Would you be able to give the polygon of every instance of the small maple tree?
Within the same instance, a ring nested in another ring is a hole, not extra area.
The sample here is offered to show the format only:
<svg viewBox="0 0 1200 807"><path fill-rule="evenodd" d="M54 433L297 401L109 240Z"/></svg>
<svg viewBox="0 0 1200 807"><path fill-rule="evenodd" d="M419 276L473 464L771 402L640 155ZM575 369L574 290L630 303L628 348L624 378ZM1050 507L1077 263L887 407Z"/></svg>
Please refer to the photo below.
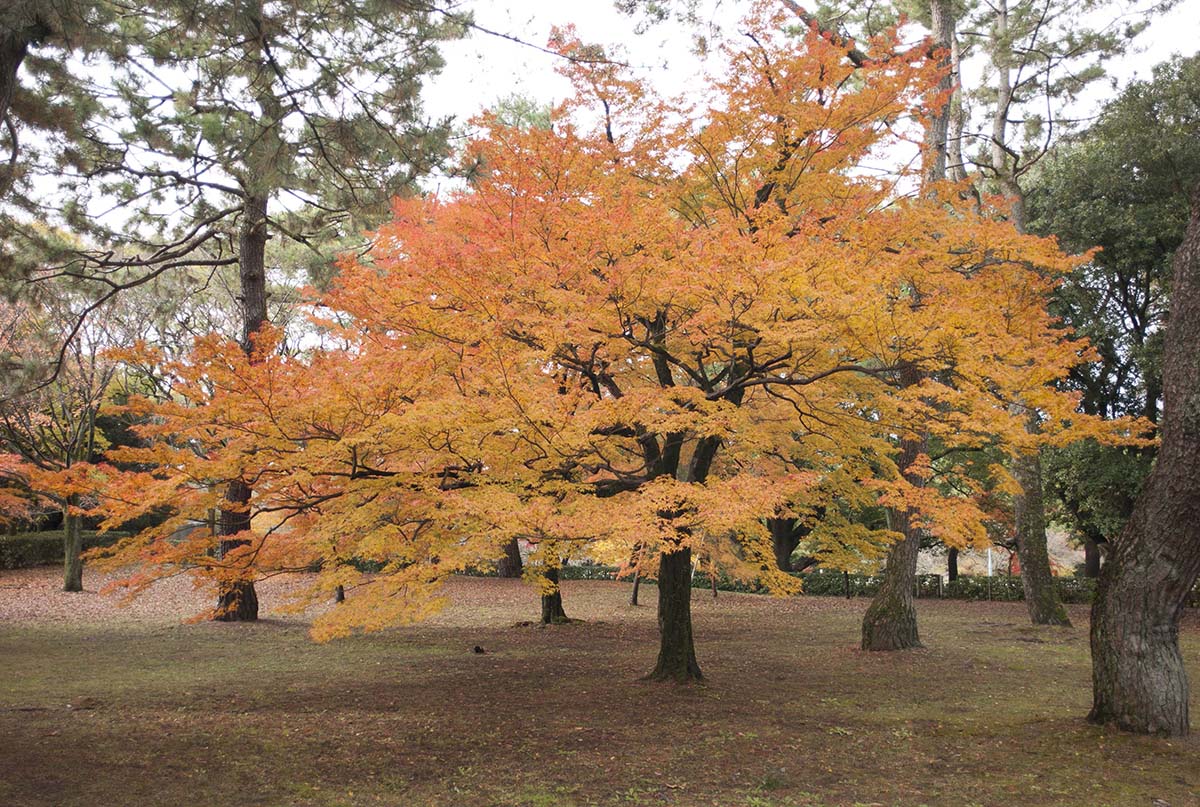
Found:
<svg viewBox="0 0 1200 807"><path fill-rule="evenodd" d="M485 115L470 153L476 167L471 187L441 198L395 202L395 220L378 231L369 261L344 260L325 305L328 346L299 357L281 356L270 330L259 334L251 357L232 344L208 338L172 370L184 378L178 401L144 407L151 446L119 454L153 469L125 475L102 469L113 526L152 506L171 505L173 519L110 550L111 563L138 561L146 571L128 581L135 588L185 565L204 580L248 579L282 570L321 566L311 597L326 597L338 586L356 589L343 605L317 618L319 638L418 618L436 604L437 585L448 574L499 557L514 535L534 545L534 576L566 556L586 554L658 576L662 640L655 679L699 679L688 604L694 560L790 593L799 581L776 568L766 516L808 514L841 502L872 502L905 512L949 545L986 542L980 499L923 483L934 471L928 456L899 457L903 439L917 433L948 447L1012 450L1101 428L1075 414L1075 400L1051 387L1088 354L1045 311L1054 276L1073 265L1051 240L1022 235L1005 222L981 217L951 189L906 194L917 180L909 171L868 171L872 159L918 133L922 115L940 101L938 65L900 47L894 31L871 43L874 59L855 65L842 44L816 32L788 33L785 17L763 4L745 21L747 45L725 52L725 66L699 105L659 99L615 64L579 59L564 69L576 88L548 128L519 128ZM240 476L253 482L245 544L221 558L204 514L220 506L221 483ZM811 537L844 564L875 554L896 536L831 516ZM1031 436L1015 401L1042 412L1043 429ZM567 30L553 44L568 55L585 47Z"/></svg>

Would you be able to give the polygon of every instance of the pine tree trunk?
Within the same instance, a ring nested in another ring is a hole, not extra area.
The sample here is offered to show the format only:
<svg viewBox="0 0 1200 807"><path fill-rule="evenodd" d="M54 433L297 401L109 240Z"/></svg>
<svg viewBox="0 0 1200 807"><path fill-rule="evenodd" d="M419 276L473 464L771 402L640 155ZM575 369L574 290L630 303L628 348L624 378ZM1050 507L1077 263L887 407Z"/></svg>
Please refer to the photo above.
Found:
<svg viewBox="0 0 1200 807"><path fill-rule="evenodd" d="M957 580L959 575L958 564L959 549L951 547L948 551L947 562L948 581L953 582Z"/></svg>
<svg viewBox="0 0 1200 807"><path fill-rule="evenodd" d="M69 509L64 509L63 524L64 552L64 575L63 590L67 592L83 592L82 575L83 570L82 553L82 518L78 515L69 513ZM71 496L68 503L68 508L75 503L75 497Z"/></svg>
<svg viewBox="0 0 1200 807"><path fill-rule="evenodd" d="M1179 621L1189 593L1200 574L1200 184L1193 190L1190 221L1183 242L1175 254L1171 307L1164 343L1161 443L1156 462L1126 526L1111 548L1103 568L1092 612L1091 637L1094 697L1089 720L1099 723L1112 723L1129 732L1183 736L1189 732L1188 679L1178 643Z"/></svg>
<svg viewBox="0 0 1200 807"><path fill-rule="evenodd" d="M218 621L255 621L258 617L258 602L253 580L232 580L223 582L219 589L217 607L213 618ZM219 519L219 533L224 536L235 535L250 528L250 514L246 507L251 499L251 489L242 480L235 480L227 485L225 500L233 506L221 509ZM246 545L246 540L221 540L219 547L222 559L233 550Z"/></svg>
<svg viewBox="0 0 1200 807"><path fill-rule="evenodd" d="M554 591L550 594L542 594L541 599L541 623L546 625L553 624L564 624L571 621L565 613L562 602L561 588L559 584L559 568L549 568L545 573L545 578L554 585Z"/></svg>
<svg viewBox="0 0 1200 807"><path fill-rule="evenodd" d="M1070 626L1071 622L1057 592L1048 557L1040 459L1039 453L1019 456L1013 463L1014 476L1024 492L1016 497L1014 504L1017 551L1026 604L1032 624Z"/></svg>
<svg viewBox="0 0 1200 807"><path fill-rule="evenodd" d="M265 196L249 195L245 200L239 242L239 262L242 303L242 348L249 354L253 349L254 336L267 321L267 297L265 271L265 253L267 238L267 200ZM219 591L216 619L222 621L255 621L258 617L258 601L252 578L223 583ZM248 506L253 493L243 480L233 480L227 487L225 499L236 507L221 510L219 522L221 536L229 536L251 529ZM220 546L222 556L246 543L242 540L222 540Z"/></svg>
<svg viewBox="0 0 1200 807"><path fill-rule="evenodd" d="M502 578L518 578L522 576L523 566L518 540L514 537L505 546L505 555L497 563L497 575Z"/></svg>
<svg viewBox="0 0 1200 807"><path fill-rule="evenodd" d="M685 682L704 680L697 662L694 648L690 607L692 570L690 548L683 548L669 554L664 553L660 556L658 579L658 619L660 631L660 651L655 669L647 676L647 680Z"/></svg>

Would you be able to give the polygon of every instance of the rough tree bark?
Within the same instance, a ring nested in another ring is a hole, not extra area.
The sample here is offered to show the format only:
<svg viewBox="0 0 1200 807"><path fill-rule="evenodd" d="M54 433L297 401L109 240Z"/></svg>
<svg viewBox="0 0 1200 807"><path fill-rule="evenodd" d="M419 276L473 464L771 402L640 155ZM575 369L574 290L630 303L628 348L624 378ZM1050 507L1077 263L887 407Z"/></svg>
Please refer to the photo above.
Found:
<svg viewBox="0 0 1200 807"><path fill-rule="evenodd" d="M1042 493L1042 474L1039 454L1033 453L1018 458L1013 465L1014 475L1023 492L1015 498L1014 505L1017 550L1026 605L1033 625L1071 626L1071 622L1057 592L1048 558L1044 503Z"/></svg>
<svg viewBox="0 0 1200 807"><path fill-rule="evenodd" d="M862 649L872 651L892 651L921 647L913 596L920 542L920 533L913 525L909 511L889 510L892 528L903 536L889 551L880 587L864 615L862 626ZM925 448L923 440L906 440L902 448L900 462L902 468L907 468ZM908 480L914 484L923 484L923 479L915 477Z"/></svg>
<svg viewBox="0 0 1200 807"><path fill-rule="evenodd" d="M1164 343L1161 443L1155 467L1148 478L1127 525L1112 545L1102 570L1096 599L1092 607L1091 640L1094 702L1088 720L1139 733L1181 736L1189 733L1188 681L1178 642L1179 621L1187 596L1200 574L1200 184L1192 192L1190 219L1185 237L1174 258L1171 308Z"/></svg>
<svg viewBox="0 0 1200 807"><path fill-rule="evenodd" d="M862 626L862 649L874 651L891 651L921 647L913 599L921 534L912 523L911 513L907 510L889 509L889 521L891 528L903 536L889 551L881 585L864 615ZM909 483L919 487L925 484L925 477L908 471L919 455L926 452L925 438L910 437L902 440L898 466ZM902 370L901 385L910 386L920 381L920 371L910 364Z"/></svg>
<svg viewBox="0 0 1200 807"><path fill-rule="evenodd" d="M267 321L267 297L265 273L265 251L267 239L267 199L265 195L249 195L245 200L239 242L239 261L243 316L242 348L248 353L252 352L254 336ZM258 617L258 602L252 578L222 583L218 593L218 603L214 618L220 621L255 621ZM249 505L252 493L248 485L241 479L229 482L224 499L230 505L222 508L219 520L219 535L232 536L250 529ZM219 543L222 557L247 543L241 539L223 540Z"/></svg>
<svg viewBox="0 0 1200 807"><path fill-rule="evenodd" d="M505 554L497 563L497 575L502 578L518 578L522 576L523 565L518 540L514 537L504 546Z"/></svg>
<svg viewBox="0 0 1200 807"><path fill-rule="evenodd" d="M562 602L559 570L556 566L546 570L545 579L554 585L553 593L541 595L541 624L564 624L571 621L565 613Z"/></svg>
<svg viewBox="0 0 1200 807"><path fill-rule="evenodd" d="M685 547L674 552L662 554L659 562L658 585L658 620L661 638L659 655L654 670L647 676L648 680L684 682L704 680L697 662L694 647L690 609L691 583L692 573L690 548Z"/></svg>
<svg viewBox="0 0 1200 807"><path fill-rule="evenodd" d="M907 511L892 510L889 515L892 527L903 536L889 551L880 588L865 613L862 626L862 649L877 651L902 650L921 646L913 601L920 536ZM950 0L931 0L932 38L940 66L947 71L939 84L939 89L948 94L954 85L953 43L955 38L955 21ZM946 179L947 145L951 111L948 103L930 117L926 130L923 178L926 186ZM924 479L907 472L918 455L925 452L925 439L911 438L902 441L899 467L912 485L924 485ZM921 376L919 368L909 365L902 369L900 382L903 387L919 383Z"/></svg>

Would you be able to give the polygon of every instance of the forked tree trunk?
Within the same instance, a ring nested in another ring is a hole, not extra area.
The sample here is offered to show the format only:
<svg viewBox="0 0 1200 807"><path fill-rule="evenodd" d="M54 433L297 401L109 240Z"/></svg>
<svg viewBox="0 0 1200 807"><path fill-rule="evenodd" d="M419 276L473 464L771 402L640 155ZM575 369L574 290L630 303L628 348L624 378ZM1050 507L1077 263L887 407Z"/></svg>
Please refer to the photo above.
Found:
<svg viewBox="0 0 1200 807"><path fill-rule="evenodd" d="M82 556L82 518L78 515L69 513L69 507L74 504L74 496L64 509L63 524L64 556L64 575L63 590L67 592L83 592L82 577L83 567Z"/></svg>
<svg viewBox="0 0 1200 807"><path fill-rule="evenodd" d="M647 676L647 680L685 682L704 680L697 662L694 648L690 608L692 572L690 548L683 548L660 556L658 578L658 619L660 631L660 650L655 669Z"/></svg>
<svg viewBox="0 0 1200 807"><path fill-rule="evenodd" d="M522 576L523 566L518 540L514 537L504 547L505 553L497 563L497 575L502 578L518 578Z"/></svg>
<svg viewBox="0 0 1200 807"><path fill-rule="evenodd" d="M1186 599L1200 572L1200 184L1192 193L1190 219L1184 240L1175 255L1171 307L1164 343L1161 444L1155 465L1135 505L1132 516L1108 552L1092 609L1091 640L1094 698L1089 720L1099 723L1113 723L1126 731L1182 737L1189 732L1188 681L1178 642L1179 621Z"/></svg>
<svg viewBox="0 0 1200 807"><path fill-rule="evenodd" d="M1032 624L1070 626L1071 622L1057 592L1048 557L1040 456L1037 452L1016 458L1013 464L1014 477L1024 492L1016 497L1014 504L1017 551L1026 604Z"/></svg>
<svg viewBox="0 0 1200 807"><path fill-rule="evenodd" d="M780 517L766 518L766 525L771 536L774 556L777 568L786 572L793 571L791 556L798 547L804 533L801 529L797 529L797 519Z"/></svg>
<svg viewBox="0 0 1200 807"><path fill-rule="evenodd" d="M559 571L557 567L546 569L545 578L554 585L553 593L541 595L541 624L564 624L571 621L565 613L562 602Z"/></svg>

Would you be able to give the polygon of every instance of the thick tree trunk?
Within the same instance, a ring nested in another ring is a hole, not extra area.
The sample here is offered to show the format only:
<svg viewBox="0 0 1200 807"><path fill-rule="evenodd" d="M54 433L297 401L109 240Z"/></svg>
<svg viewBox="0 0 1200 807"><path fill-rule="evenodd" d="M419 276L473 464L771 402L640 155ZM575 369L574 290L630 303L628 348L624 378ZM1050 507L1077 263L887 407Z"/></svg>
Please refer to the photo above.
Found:
<svg viewBox="0 0 1200 807"><path fill-rule="evenodd" d="M1101 569L1101 555L1098 543L1090 538L1084 538L1084 552L1085 556L1084 571L1085 578L1098 579Z"/></svg>
<svg viewBox="0 0 1200 807"><path fill-rule="evenodd" d="M959 575L958 564L959 549L951 547L948 551L947 560L948 581L953 582L957 580Z"/></svg>
<svg viewBox="0 0 1200 807"><path fill-rule="evenodd" d="M231 580L221 584L218 595L218 603L214 618L218 621L255 621L258 617L258 602L253 580ZM250 528L250 515L247 507L251 497L251 490L244 482L237 480L227 486L225 499L231 506L221 509L219 520L219 531L222 536L233 536ZM221 540L219 547L222 558L232 551L247 544L246 540Z"/></svg>
<svg viewBox="0 0 1200 807"><path fill-rule="evenodd" d="M906 510L889 509L889 525L903 536L889 551L883 575L883 582L864 615L862 627L862 649L874 651L891 651L920 647L913 596L916 585L916 572L920 543L920 532L913 524L910 512ZM919 456L926 452L926 440L922 438L908 438L902 440L898 466L908 483L919 488L925 484L924 477L909 471ZM906 387L918 384L922 375L916 366L909 365L902 370L900 383Z"/></svg>
<svg viewBox="0 0 1200 807"><path fill-rule="evenodd" d="M692 570L690 548L684 548L660 555L658 580L658 619L660 631L660 651L655 669L646 677L650 680L684 682L703 680L703 676L697 662L694 647L690 608Z"/></svg>
<svg viewBox="0 0 1200 807"><path fill-rule="evenodd" d="M1032 624L1070 626L1071 622L1057 592L1048 557L1040 459L1039 453L1019 456L1013 463L1014 476L1024 492L1016 497L1014 504L1017 552L1026 603Z"/></svg>
<svg viewBox="0 0 1200 807"><path fill-rule="evenodd" d="M83 571L82 550L82 519L79 515L71 514L68 509L64 509L63 524L64 552L64 575L63 590L67 592L83 592L82 575ZM69 508L74 502L72 497L72 501L68 504Z"/></svg>
<svg viewBox="0 0 1200 807"><path fill-rule="evenodd" d="M894 544L889 552L883 574L883 582L864 615L862 626L862 649L872 651L890 651L916 648L921 646L913 597L920 540L920 534L911 524L908 512L892 511L893 524L905 537Z"/></svg>
<svg viewBox="0 0 1200 807"><path fill-rule="evenodd" d="M1179 621L1186 599L1200 572L1200 184L1193 190L1191 215L1185 238L1175 255L1171 309L1164 342L1162 429L1157 461L1137 501L1132 516L1107 555L1092 612L1091 636L1094 698L1089 720L1099 723L1114 723L1125 731L1180 736L1189 733L1188 680L1178 643Z"/></svg>
<svg viewBox="0 0 1200 807"><path fill-rule="evenodd" d="M514 537L505 546L505 555L497 563L497 575L502 578L518 578L522 576L523 566L518 540Z"/></svg>
<svg viewBox="0 0 1200 807"><path fill-rule="evenodd" d="M541 595L541 624L564 624L571 621L565 613L562 602L562 597L559 576L559 568L548 568L544 577L554 585L553 593Z"/></svg>
<svg viewBox="0 0 1200 807"><path fill-rule="evenodd" d="M245 198L239 241L239 262L242 303L242 347L248 354L252 352L255 336L267 320L267 297L265 271L265 253L267 238L267 200L265 196L251 195ZM215 618L221 621L255 621L258 617L258 602L252 578L221 584ZM222 510L220 516L220 535L229 536L251 529L251 520L248 508L252 492L243 480L235 480L228 484L225 497L234 507ZM221 556L245 544L245 540L222 540L220 546Z"/></svg>
<svg viewBox="0 0 1200 807"><path fill-rule="evenodd" d="M793 571L791 556L799 545L800 537L795 528L797 519L787 518L773 518L766 519L766 524L771 535L775 560L778 569L787 572Z"/></svg>

